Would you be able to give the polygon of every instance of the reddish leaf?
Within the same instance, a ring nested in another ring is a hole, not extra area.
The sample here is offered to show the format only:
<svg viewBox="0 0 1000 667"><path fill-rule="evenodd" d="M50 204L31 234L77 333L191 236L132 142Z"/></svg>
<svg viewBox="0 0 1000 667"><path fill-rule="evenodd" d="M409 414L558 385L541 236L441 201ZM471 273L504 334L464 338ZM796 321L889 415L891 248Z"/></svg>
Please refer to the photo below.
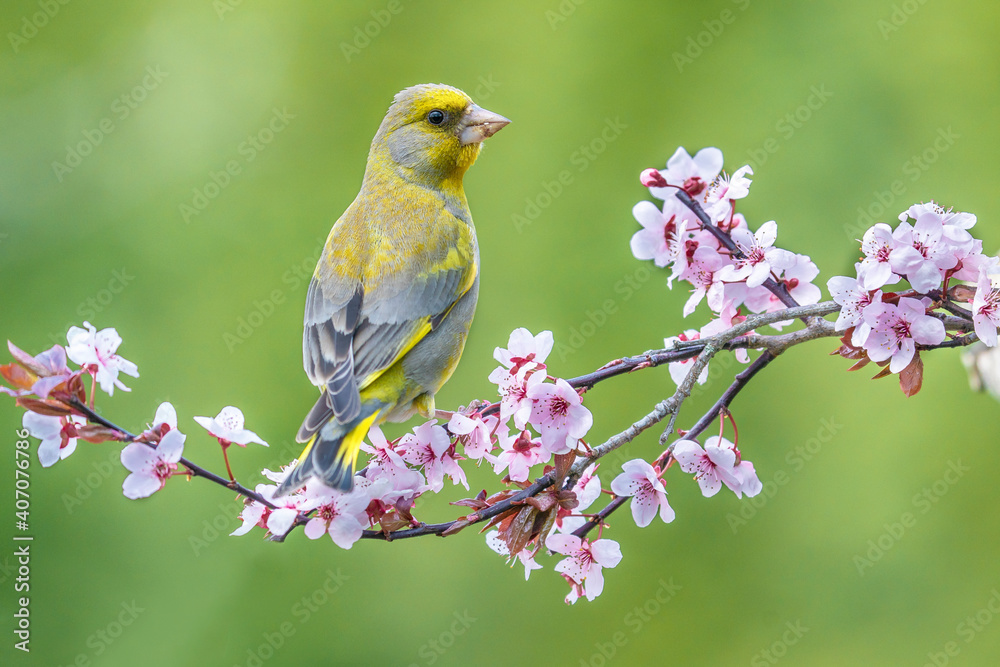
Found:
<svg viewBox="0 0 1000 667"><path fill-rule="evenodd" d="M880 364L878 365L883 366L877 374L872 377L872 379L881 379L890 375L892 375L890 368L888 364Z"/></svg>
<svg viewBox="0 0 1000 667"><path fill-rule="evenodd" d="M469 507L477 510L482 509L488 506L486 492L484 488L475 498L469 499L463 499L458 501L454 501L448 504Z"/></svg>
<svg viewBox="0 0 1000 667"><path fill-rule="evenodd" d="M573 451L563 454L555 455L554 459L556 476L553 483L557 486L561 486L562 481L568 473L570 468L575 460L577 455Z"/></svg>
<svg viewBox="0 0 1000 667"><path fill-rule="evenodd" d="M16 399L16 404L19 406L36 413L49 416L63 416L73 414L73 411L58 401L34 399L35 398L21 397Z"/></svg>
<svg viewBox="0 0 1000 667"><path fill-rule="evenodd" d="M968 285L959 284L952 287L947 291L952 300L963 302L972 302L976 291L975 287Z"/></svg>
<svg viewBox="0 0 1000 667"><path fill-rule="evenodd" d="M923 371L923 364L918 352L916 352L913 358L906 368L900 372L900 386L903 392L907 397L911 397L920 391L922 385Z"/></svg>
<svg viewBox="0 0 1000 667"><path fill-rule="evenodd" d="M523 550L534 534L533 528L535 519L537 512L532 506L525 505L521 509L511 522L509 527L506 531L502 531L500 536L506 543L511 554L516 554Z"/></svg>
<svg viewBox="0 0 1000 667"><path fill-rule="evenodd" d="M0 373L7 382L9 384L17 389L30 390L34 383L38 380L38 376L30 372L19 364L15 363L0 365Z"/></svg>
<svg viewBox="0 0 1000 667"><path fill-rule="evenodd" d="M471 521L466 518L460 518L453 522L452 525L441 533L442 536L447 536L452 535L471 525Z"/></svg>
<svg viewBox="0 0 1000 667"><path fill-rule="evenodd" d="M121 432L98 424L87 424L76 429L79 437L91 443L99 443L109 441L115 441L121 439Z"/></svg>

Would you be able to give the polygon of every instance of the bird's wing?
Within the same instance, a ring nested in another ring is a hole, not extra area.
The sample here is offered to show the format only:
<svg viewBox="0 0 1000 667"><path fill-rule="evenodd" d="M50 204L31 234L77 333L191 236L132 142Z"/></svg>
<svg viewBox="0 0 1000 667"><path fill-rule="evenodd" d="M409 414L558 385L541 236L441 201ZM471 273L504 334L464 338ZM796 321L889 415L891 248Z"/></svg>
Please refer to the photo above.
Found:
<svg viewBox="0 0 1000 667"><path fill-rule="evenodd" d="M318 401L302 425L297 439L306 440L332 415L343 423L355 418L360 410L359 391L369 385L410 350L442 321L455 303L472 287L478 271L474 232L467 224L441 208L433 225L433 237L390 249L391 259L387 265L377 261L382 271L368 273L363 282L337 278L336 258L311 281L307 295L304 340L304 365L310 380L325 391L325 401Z"/></svg>

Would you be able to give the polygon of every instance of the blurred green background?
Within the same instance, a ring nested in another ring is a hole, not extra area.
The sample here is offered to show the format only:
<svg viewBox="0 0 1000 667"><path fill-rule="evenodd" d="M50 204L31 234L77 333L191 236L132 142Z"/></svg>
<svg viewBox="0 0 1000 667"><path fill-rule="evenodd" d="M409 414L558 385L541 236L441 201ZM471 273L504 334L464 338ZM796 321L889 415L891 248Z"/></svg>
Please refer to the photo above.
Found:
<svg viewBox="0 0 1000 667"><path fill-rule="evenodd" d="M443 409L490 396L491 353L515 327L550 329L567 348L551 357L551 373L570 378L618 357L661 346L663 337L705 323L705 310L682 322L683 291L667 292L664 273L631 257L632 205L646 195L637 174L664 163L677 146L723 148L729 171L751 161L757 174L744 210L753 227L776 218L780 246L811 255L823 271L817 284L851 269L867 212L889 222L912 202L932 199L979 215L976 232L989 252L1000 246L992 167L997 139L1000 7L982 2L573 2L437 3L402 0L350 3L200 1L107 3L7 0L0 11L5 40L0 52L0 276L4 337L35 353L62 339L71 323L117 328L142 376L99 406L110 419L139 430L163 399L176 404L192 459L221 471L219 450L190 419L234 403L272 447L234 452L234 469L245 482L299 453L291 440L315 393L301 371L300 332L305 283L328 228L357 192L370 140L395 91L417 82L449 82L515 122L493 139L465 181L483 252L480 306L463 362L437 401ZM208 483L177 481L148 501L125 500L116 446L81 444L76 454L48 470L32 465L31 654L14 651L10 612L2 620L4 665L507 664L540 660L559 665L996 664L1000 629L988 604L1000 610L1000 492L985 471L996 464L997 404L969 391L956 352L927 355L925 390L906 400L895 382L847 372L829 340L798 347L767 369L734 404L743 450L768 486L753 505L725 493L706 500L687 476L671 473L668 486L677 521L638 530L626 510L614 516L610 532L625 554L599 599L567 607L553 557L526 583L471 530L452 538L357 544L350 552L296 533L286 544L224 536L238 525L233 496ZM592 443L622 429L674 390L665 367L606 382L586 396L595 416ZM15 433L22 415L6 400L0 412L5 508L11 508ZM679 421L688 426L727 384L738 365L723 360ZM14 608L12 518L0 520L3 610ZM417 508L424 521L454 518L460 487ZM656 432L632 444L627 457L657 455ZM544 196L565 169L572 179L555 198ZM494 476L480 470L473 489L497 487ZM606 488L624 458L600 471Z"/></svg>

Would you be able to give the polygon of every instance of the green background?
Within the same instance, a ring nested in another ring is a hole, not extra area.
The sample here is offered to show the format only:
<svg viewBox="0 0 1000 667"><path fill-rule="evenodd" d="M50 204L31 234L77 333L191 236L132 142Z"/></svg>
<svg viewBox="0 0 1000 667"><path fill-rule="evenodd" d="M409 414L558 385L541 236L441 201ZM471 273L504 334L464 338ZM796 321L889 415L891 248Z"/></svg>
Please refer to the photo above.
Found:
<svg viewBox="0 0 1000 667"><path fill-rule="evenodd" d="M271 446L234 452L238 478L253 485L260 471L297 455L291 439L315 393L301 371L300 332L305 282L330 225L356 194L370 140L394 92L413 83L447 81L514 121L489 143L465 182L483 250L481 303L462 364L437 401L444 409L491 396L492 351L517 327L551 331L566 348L550 357L550 372L567 378L662 344L662 337L704 324L706 311L681 321L685 290L667 291L664 273L631 257L632 205L646 195L637 174L663 164L676 147L720 146L730 171L753 159L756 181L742 208L753 226L776 219L780 246L810 255L823 270L817 284L849 271L858 254L859 208L889 221L913 202L933 199L980 216L976 232L989 252L1000 246L995 190L1000 9L986 2L499 2L235 3L223 14L213 2L68 3L12 44L41 8L31 0L7 0L0 16L0 293L3 337L37 353L84 319L119 331L142 376L98 405L110 419L139 430L164 399L178 408L190 458L221 471L218 449L190 418L236 404ZM82 444L72 457L47 470L32 462L31 655L13 651L12 515L0 519L3 664L214 665L293 664L774 664L925 664L993 664L1000 647L1000 621L981 611L976 631L964 620L985 608L1000 587L1000 492L995 485L997 409L990 397L970 393L956 352L927 354L925 391L906 400L893 379L871 382L869 371L849 375L827 339L792 350L758 377L734 405L743 451L769 486L754 506L727 493L705 500L688 476L670 473L667 487L678 519L639 531L625 510L604 534L621 542L624 558L597 601L564 606L565 585L547 556L527 584L471 530L452 538L357 544L349 552L296 533L285 545L225 535L238 525L233 495L205 482L176 480L148 501L125 500L116 446ZM674 390L665 367L609 381L586 395L595 417L592 443L621 430ZM4 508L11 508L15 433L22 415L6 400L0 411ZM679 421L689 426L739 367L724 359ZM189 221L179 211L232 159L241 170ZM53 168L107 117L113 127L68 174ZM425 521L454 518L462 489L451 488L417 508ZM276 109L293 117L253 158L240 145L269 125ZM629 447L627 458L657 455L656 433L647 433ZM885 553L860 575L857 563L881 538ZM236 343L226 338L257 310L251 335ZM555 198L541 197L565 169L572 179ZM610 142L595 142L609 120L625 126ZM470 476L475 490L498 486L486 470ZM515 224L532 200L542 205L530 224ZM914 519L898 539L891 534L906 512ZM623 457L600 471L606 489ZM121 95L144 98L124 116ZM113 295L115 270L127 276L127 287ZM272 652L265 637L290 633ZM601 154L580 159L592 141Z"/></svg>

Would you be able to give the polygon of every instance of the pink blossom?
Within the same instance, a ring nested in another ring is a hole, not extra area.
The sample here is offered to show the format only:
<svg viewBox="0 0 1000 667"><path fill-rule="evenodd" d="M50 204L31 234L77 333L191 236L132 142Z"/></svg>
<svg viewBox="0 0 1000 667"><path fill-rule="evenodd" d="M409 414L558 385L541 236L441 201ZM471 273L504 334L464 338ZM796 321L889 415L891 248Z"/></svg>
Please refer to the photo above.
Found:
<svg viewBox="0 0 1000 667"><path fill-rule="evenodd" d="M880 288L887 284L898 282L900 278L892 272L890 261L890 255L895 245L891 228L886 223L878 223L867 230L862 240L862 249L866 258L856 267L858 272L859 280L867 291Z"/></svg>
<svg viewBox="0 0 1000 667"><path fill-rule="evenodd" d="M889 256L890 265L894 273L904 276L917 292L927 292L940 286L946 270L954 268L959 263L954 251L943 235L943 224L939 215L931 213L922 213L912 226L909 222L901 222L892 234L895 245Z"/></svg>
<svg viewBox="0 0 1000 667"><path fill-rule="evenodd" d="M537 428L541 438L542 445L553 454L567 453L576 447L578 440L584 437L594 423L591 412L583 406L580 394L563 379L557 379L555 384L538 384L528 389L528 397L533 401L530 419L530 423Z"/></svg>
<svg viewBox="0 0 1000 667"><path fill-rule="evenodd" d="M527 395L530 388L543 382L546 376L544 371L526 368L522 368L516 372L501 367L494 370L487 379L498 385L498 391L501 398L500 413L501 421L506 422L513 416L516 428L521 429L526 425L530 417L532 406L532 401Z"/></svg>
<svg viewBox="0 0 1000 667"><path fill-rule="evenodd" d="M687 359L668 363L668 370L671 377L675 384L679 386L685 380L697 357L697 355ZM698 330L688 329L678 336L670 337L664 339L664 345L665 349L672 349L675 342L697 340L701 338L701 334ZM706 365L702 370L697 380L698 384L705 384L708 378L708 366Z"/></svg>
<svg viewBox="0 0 1000 667"><path fill-rule="evenodd" d="M872 361L879 362L891 359L889 368L892 373L898 373L908 366L915 354L915 344L934 345L941 343L945 337L945 329L941 320L926 314L926 308L921 300L910 298L900 298L898 305L882 302L874 303L864 309L864 321L872 328L864 344L868 356Z"/></svg>
<svg viewBox="0 0 1000 667"><path fill-rule="evenodd" d="M733 257L733 264L723 267L719 272L719 279L728 282L734 282L745 281L748 287L752 288L762 285L770 275L772 269L771 264L775 255L773 244L776 239L777 227L774 221L763 223L756 233L751 234L749 230L740 228L732 230L731 235L734 242L744 257Z"/></svg>
<svg viewBox="0 0 1000 667"><path fill-rule="evenodd" d="M532 335L526 328L517 328L510 334L507 349L495 347L494 358L506 368L516 373L522 368L544 368L544 362L554 345L554 339L551 331L543 331L537 335Z"/></svg>
<svg viewBox="0 0 1000 667"><path fill-rule="evenodd" d="M448 430L458 436L459 441L463 444L463 451L468 458L478 461L487 456L494 447L491 436L492 431L497 425L499 418L495 415L491 415L483 419L476 415L471 417L455 412L449 421Z"/></svg>
<svg viewBox="0 0 1000 667"><path fill-rule="evenodd" d="M239 536L247 534L255 525L276 534L285 534L291 526L298 512L297 506L306 502L306 498L301 491L283 497L276 502L272 497L278 486L297 464L297 460L293 460L278 472L264 469L261 474L276 484L260 483L255 488L256 493L265 499L278 505L278 509L274 510L258 501L246 498L244 508L240 515L242 525L232 532L230 536ZM277 533L269 527L273 512L277 512L277 516L274 520L273 526L275 530L285 528Z"/></svg>
<svg viewBox="0 0 1000 667"><path fill-rule="evenodd" d="M255 432L244 429L245 418L241 410L232 406L227 406L222 409L215 418L197 416L193 419L203 427L224 446L231 444L237 444L244 447L251 442L260 444L264 446L269 446Z"/></svg>
<svg viewBox="0 0 1000 667"><path fill-rule="evenodd" d="M408 470L406 464L397 448L397 444L389 443L378 426L369 430L368 437L372 444L361 443L360 449L372 455L368 465L369 477L383 477L390 478L397 475L405 474Z"/></svg>
<svg viewBox="0 0 1000 667"><path fill-rule="evenodd" d="M54 388L68 381L75 373L68 368L66 361L66 351L62 346L57 345L33 357L8 341L8 348L15 361L31 373L25 379L29 377L38 377L28 388L10 389L6 387L0 387L0 392L15 397L34 395L44 400Z"/></svg>
<svg viewBox="0 0 1000 667"><path fill-rule="evenodd" d="M383 469L376 468L368 470L365 477L355 476L355 487L364 489L371 499L388 506L403 505L411 507L418 497L430 489L419 471L411 469L406 469L401 472L397 471L391 476L383 477Z"/></svg>
<svg viewBox="0 0 1000 667"><path fill-rule="evenodd" d="M304 495L310 499L309 506L315 506L316 514L305 524L304 531L307 538L315 540L325 534L329 535L335 544L344 549L350 549L361 537L367 521L366 511L371 499L367 489L357 486L349 492L345 493L315 484L306 488Z"/></svg>
<svg viewBox="0 0 1000 667"><path fill-rule="evenodd" d="M165 485L167 479L172 476L181 457L186 436L176 429L172 429L162 436L155 449L143 443L135 442L129 444L121 451L121 462L131 473L123 482L123 492L126 497L132 499L145 498L162 489Z"/></svg>
<svg viewBox="0 0 1000 667"><path fill-rule="evenodd" d="M724 220L732 209L732 201L748 196L751 179L747 178L747 174L752 175L753 171L749 165L745 165L733 173L732 177L722 174L717 178L708 191L705 200L705 212L714 220L720 221Z"/></svg>
<svg viewBox="0 0 1000 667"><path fill-rule="evenodd" d="M739 461L738 451L733 443L719 436L709 436L704 449L694 440L681 440L675 444L672 454L684 472L694 473L704 497L714 496L720 489L723 483L739 497L745 493L749 498L758 494L762 487L752 464L747 461Z"/></svg>
<svg viewBox="0 0 1000 667"><path fill-rule="evenodd" d="M57 417L39 414L31 411L25 411L21 423L31 436L41 440L36 454L42 467L50 467L56 462L66 458L74 452L77 444L78 428L86 424L86 420L75 415Z"/></svg>
<svg viewBox="0 0 1000 667"><path fill-rule="evenodd" d="M873 297L870 289L865 286L864 282L860 277L852 278L844 276L834 276L827 281L827 287L833 299L841 308L835 326L835 331L845 331L849 328L859 324L863 321L862 310L874 301L881 301L881 290L876 289ZM855 264L856 268L860 269L860 264Z"/></svg>
<svg viewBox="0 0 1000 667"><path fill-rule="evenodd" d="M802 306L817 303L822 295L820 288L810 282L819 274L819 269L808 256L779 250L772 262L772 269L777 282L783 285L792 297ZM745 302L747 308L754 312L774 312L788 307L778 297L764 287L749 289ZM770 324L774 328L780 330L792 322L787 320Z"/></svg>
<svg viewBox="0 0 1000 667"><path fill-rule="evenodd" d="M67 334L68 346L65 353L71 360L93 373L102 390L112 396L115 386L125 391L131 391L118 378L119 371L135 378L139 377L137 365L117 355L117 350L122 341L115 328L107 328L97 332L95 327L88 322L84 322L84 328L71 326Z"/></svg>
<svg viewBox="0 0 1000 667"><path fill-rule="evenodd" d="M551 533L546 541L546 545L550 550L568 556L556 565L554 569L565 576L573 589L565 601L570 604L574 603L581 592L591 601L602 593L604 585L603 568L614 568L621 562L622 556L619 544L615 540L599 539L592 543L574 535Z"/></svg>
<svg viewBox="0 0 1000 667"><path fill-rule="evenodd" d="M600 464L594 463L587 467L581 475L574 488L577 497L578 505L572 510L566 510L562 508L558 510L556 523L558 532L571 533L586 524L586 518L581 516L600 496L602 492L600 480L596 473Z"/></svg>
<svg viewBox="0 0 1000 667"><path fill-rule="evenodd" d="M697 306L707 294L709 307L717 313L724 306L724 283L720 276L723 270L728 264L728 259L722 255L715 249L706 245L699 245L693 254L687 267L680 276L681 279L690 282L694 288L691 296L685 304L683 311L685 317L693 313Z"/></svg>
<svg viewBox="0 0 1000 667"><path fill-rule="evenodd" d="M977 287L973 300L973 320L976 334L983 343L989 347L994 347L997 343L997 330L1000 325L1000 289L994 288L989 272L990 266L983 266L980 271Z"/></svg>
<svg viewBox="0 0 1000 667"><path fill-rule="evenodd" d="M692 158L683 147L679 147L667 162L665 170L659 172L668 184L675 186L675 188L659 187L650 187L650 194L658 199L666 200L675 196L677 187L682 187L693 197L698 196L715 180L723 166L723 154L718 148L710 147L702 149Z"/></svg>
<svg viewBox="0 0 1000 667"><path fill-rule="evenodd" d="M650 201L641 201L633 207L633 216L644 227L632 236L630 244L634 256L640 260L653 260L656 266L665 267L675 262L685 251L685 243L688 237L687 228L696 228L697 222L690 210L674 197L664 202L662 212ZM675 265L674 274L670 280L681 272Z"/></svg>
<svg viewBox="0 0 1000 667"><path fill-rule="evenodd" d="M509 550L506 543L499 537L499 531L495 530L486 535L486 542L490 549L499 554L504 556L508 556L508 562L511 562ZM517 558L525 568L525 579L528 580L533 570L542 569L542 566L535 561L535 554L526 548L517 554Z"/></svg>
<svg viewBox="0 0 1000 667"><path fill-rule="evenodd" d="M409 464L423 466L428 486L435 492L441 491L445 474L449 476L455 485L461 483L465 488L469 488L464 472L458 463L452 442L444 428L437 425L435 419L415 428L412 433L405 434L400 441L399 447L402 458Z"/></svg>
<svg viewBox="0 0 1000 667"><path fill-rule="evenodd" d="M508 475L513 482L522 482L527 480L529 475L529 469L536 464L548 462L552 452L542 446L541 441L533 440L529 431L522 431L515 437L500 437L501 454L497 455L494 467L494 473L499 474L504 470L508 470Z"/></svg>
<svg viewBox="0 0 1000 667"><path fill-rule="evenodd" d="M611 489L617 496L632 496L631 508L633 517L638 527L645 527L649 525L658 512L664 523L671 523L676 515L668 503L663 480L658 477L657 472L648 462L640 459L634 459L623 464L623 472L612 481Z"/></svg>

